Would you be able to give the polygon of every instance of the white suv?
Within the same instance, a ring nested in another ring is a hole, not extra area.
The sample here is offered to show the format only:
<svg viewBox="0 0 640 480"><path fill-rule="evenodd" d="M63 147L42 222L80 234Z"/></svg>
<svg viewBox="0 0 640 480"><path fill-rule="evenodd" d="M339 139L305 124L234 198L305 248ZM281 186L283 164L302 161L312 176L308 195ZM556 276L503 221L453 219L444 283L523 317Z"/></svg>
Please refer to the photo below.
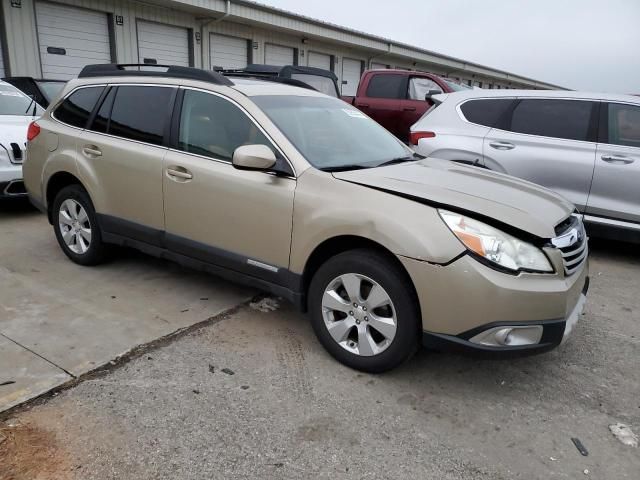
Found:
<svg viewBox="0 0 640 480"><path fill-rule="evenodd" d="M640 103L640 98L626 95L592 94L563 91L498 91L474 90L434 96L437 104L411 127L411 141L418 153L475 165L516 176L553 189L574 203L594 232L631 240L640 239Z"/></svg>
<svg viewBox="0 0 640 480"><path fill-rule="evenodd" d="M22 196L26 195L22 175L22 163L25 155L25 146L28 125L43 113L43 109L21 91L6 82L0 81L0 198Z"/></svg>

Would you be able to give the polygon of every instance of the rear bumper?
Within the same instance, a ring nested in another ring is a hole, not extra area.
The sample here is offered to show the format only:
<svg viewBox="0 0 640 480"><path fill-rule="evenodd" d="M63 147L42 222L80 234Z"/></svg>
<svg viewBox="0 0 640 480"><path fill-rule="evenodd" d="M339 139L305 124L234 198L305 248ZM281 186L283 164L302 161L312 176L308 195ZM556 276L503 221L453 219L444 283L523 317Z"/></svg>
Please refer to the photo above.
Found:
<svg viewBox="0 0 640 480"><path fill-rule="evenodd" d="M424 331L422 341L423 345L428 348L441 351L477 355L488 357L509 357L531 355L548 351L565 342L578 322L586 301L586 296L589 286L589 277L585 277L584 285L576 303L566 318L549 320L525 322L499 322L489 323L457 335L449 335ZM483 332L492 331L499 329L506 329L514 326L518 328L540 326L542 330L542 336L537 344L510 346L508 345L492 346L474 342Z"/></svg>

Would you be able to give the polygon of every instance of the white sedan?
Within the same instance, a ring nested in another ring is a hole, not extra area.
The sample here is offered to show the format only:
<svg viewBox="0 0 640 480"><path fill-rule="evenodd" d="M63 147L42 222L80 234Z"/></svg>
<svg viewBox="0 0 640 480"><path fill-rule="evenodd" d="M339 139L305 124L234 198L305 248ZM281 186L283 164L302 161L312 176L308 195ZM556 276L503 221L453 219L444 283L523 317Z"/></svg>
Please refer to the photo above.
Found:
<svg viewBox="0 0 640 480"><path fill-rule="evenodd" d="M8 83L0 81L0 198L21 196L26 195L22 177L22 163L24 159L28 125L43 113L43 109L29 97Z"/></svg>

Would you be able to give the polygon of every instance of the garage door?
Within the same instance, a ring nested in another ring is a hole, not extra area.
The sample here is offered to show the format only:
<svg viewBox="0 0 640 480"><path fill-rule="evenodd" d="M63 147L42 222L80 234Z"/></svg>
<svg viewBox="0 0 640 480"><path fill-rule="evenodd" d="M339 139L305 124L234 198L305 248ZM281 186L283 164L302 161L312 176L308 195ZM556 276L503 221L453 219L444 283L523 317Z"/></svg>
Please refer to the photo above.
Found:
<svg viewBox="0 0 640 480"><path fill-rule="evenodd" d="M331 55L309 51L308 54L308 66L313 67L320 68L331 71L332 70L331 65Z"/></svg>
<svg viewBox="0 0 640 480"><path fill-rule="evenodd" d="M371 63L371 69L386 69L387 67L387 65L378 63L373 62L375 63Z"/></svg>
<svg viewBox="0 0 640 480"><path fill-rule="evenodd" d="M248 62L248 40L242 38L234 37L211 33L210 36L210 63L211 67L222 67L226 69L235 68L243 68L247 66Z"/></svg>
<svg viewBox="0 0 640 480"><path fill-rule="evenodd" d="M88 64L111 62L111 54L107 14L99 12L51 3L37 2L36 7L36 19L43 78L67 80L76 77L82 67Z"/></svg>
<svg viewBox="0 0 640 480"><path fill-rule="evenodd" d="M138 54L140 63L153 64L160 64L184 66L190 66L189 43L189 30L186 28L137 20L138 40Z"/></svg>
<svg viewBox="0 0 640 480"><path fill-rule="evenodd" d="M348 96L355 96L361 76L362 61L343 57L342 70L342 94Z"/></svg>
<svg viewBox="0 0 640 480"><path fill-rule="evenodd" d="M291 47L287 47L273 44L265 44L265 64L270 65L276 65L280 66L287 65L291 65L295 64L294 59L295 49Z"/></svg>

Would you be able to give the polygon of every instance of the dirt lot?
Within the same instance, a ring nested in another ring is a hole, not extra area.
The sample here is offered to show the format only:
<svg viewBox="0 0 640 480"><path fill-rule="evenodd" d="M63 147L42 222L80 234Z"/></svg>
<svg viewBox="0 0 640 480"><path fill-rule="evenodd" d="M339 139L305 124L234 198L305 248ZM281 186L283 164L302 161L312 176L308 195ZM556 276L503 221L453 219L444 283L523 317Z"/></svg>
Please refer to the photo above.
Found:
<svg viewBox="0 0 640 480"><path fill-rule="evenodd" d="M246 305L231 314L219 315L206 325L48 398L0 419L0 479L90 479L315 478L562 479L587 478L637 480L640 470L640 448L625 446L610 433L608 426L621 421L640 434L640 255L636 246L592 241L591 286L586 313L568 344L541 356L505 361L489 361L424 351L403 367L384 375L364 375L337 364L321 349L304 317L283 303L266 313ZM155 261L138 255L125 259L138 269L157 268ZM578 438L588 451L588 457L580 454L570 439Z"/></svg>

